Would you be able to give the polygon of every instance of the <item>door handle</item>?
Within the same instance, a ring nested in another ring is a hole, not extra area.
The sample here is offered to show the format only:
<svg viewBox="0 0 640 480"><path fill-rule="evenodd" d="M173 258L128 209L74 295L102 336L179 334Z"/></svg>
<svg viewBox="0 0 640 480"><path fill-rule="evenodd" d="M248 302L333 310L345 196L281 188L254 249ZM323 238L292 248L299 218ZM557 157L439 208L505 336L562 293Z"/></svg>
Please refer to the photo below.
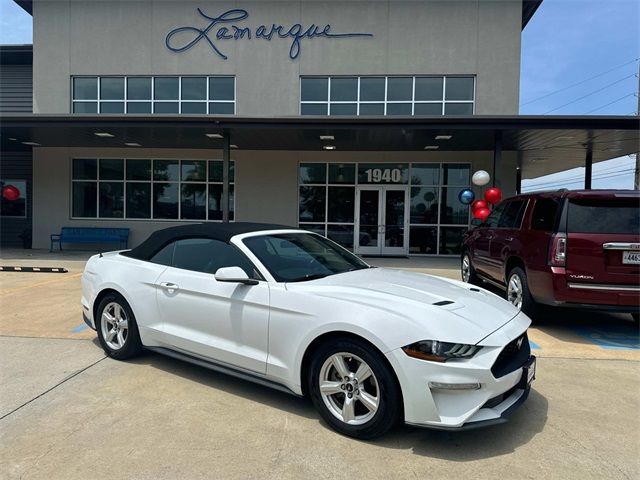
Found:
<svg viewBox="0 0 640 480"><path fill-rule="evenodd" d="M506 237L505 240L506 242L510 242L513 241L513 237Z"/></svg>
<svg viewBox="0 0 640 480"><path fill-rule="evenodd" d="M159 284L162 287L169 293L173 293L175 291L179 289L179 286L176 284L169 282L163 282Z"/></svg>

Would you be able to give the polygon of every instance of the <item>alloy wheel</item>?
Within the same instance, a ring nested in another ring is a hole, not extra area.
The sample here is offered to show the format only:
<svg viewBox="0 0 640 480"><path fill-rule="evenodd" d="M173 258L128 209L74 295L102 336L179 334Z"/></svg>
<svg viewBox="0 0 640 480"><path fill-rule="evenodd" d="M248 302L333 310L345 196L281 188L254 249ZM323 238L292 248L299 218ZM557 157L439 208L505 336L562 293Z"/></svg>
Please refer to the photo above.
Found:
<svg viewBox="0 0 640 480"><path fill-rule="evenodd" d="M119 303L115 302L111 302L106 305L102 312L101 319L101 332L107 346L114 351L120 350L124 345L127 339L128 333L128 319L125 311Z"/></svg>
<svg viewBox="0 0 640 480"><path fill-rule="evenodd" d="M507 289L507 300L519 309L521 309L523 302L523 289L522 282L518 274L512 274L509 279Z"/></svg>
<svg viewBox="0 0 640 480"><path fill-rule="evenodd" d="M361 425L372 419L380 407L380 392L378 382L374 373L367 363L359 357L347 352L339 352L328 357L320 370L319 379L319 390L324 403L330 412L339 420L350 425Z"/></svg>
<svg viewBox="0 0 640 480"><path fill-rule="evenodd" d="M462 278L464 282L468 283L470 279L470 268L471 268L469 256L465 254L462 260L461 269Z"/></svg>

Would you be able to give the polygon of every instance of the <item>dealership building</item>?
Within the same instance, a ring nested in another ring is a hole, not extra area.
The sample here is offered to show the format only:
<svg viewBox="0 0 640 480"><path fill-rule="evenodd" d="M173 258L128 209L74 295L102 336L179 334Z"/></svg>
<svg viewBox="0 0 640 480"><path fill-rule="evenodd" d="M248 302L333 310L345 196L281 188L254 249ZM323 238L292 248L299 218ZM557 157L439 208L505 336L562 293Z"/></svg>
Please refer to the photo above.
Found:
<svg viewBox="0 0 640 480"><path fill-rule="evenodd" d="M637 151L639 117L518 116L521 34L542 0L378 1L182 1L16 0L33 18L33 46L0 46L1 181L10 194L2 196L1 246L19 246L29 237L34 248L49 248L49 236L64 227L114 227L130 229L129 247L137 245L153 230L193 222L252 221L285 224L320 232L363 255L458 255L461 236L470 223L469 207L458 200L459 191L471 187L479 198L486 187L471 186L471 174L486 169L505 196L517 193L522 179L586 165L585 188L590 188L592 163Z"/></svg>

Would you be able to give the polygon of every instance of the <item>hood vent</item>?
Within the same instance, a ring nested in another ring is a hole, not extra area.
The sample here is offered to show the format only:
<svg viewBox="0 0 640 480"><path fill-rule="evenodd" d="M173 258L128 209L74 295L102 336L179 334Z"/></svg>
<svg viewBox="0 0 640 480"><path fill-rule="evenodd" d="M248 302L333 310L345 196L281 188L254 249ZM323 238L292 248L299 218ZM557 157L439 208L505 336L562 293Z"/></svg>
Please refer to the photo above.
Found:
<svg viewBox="0 0 640 480"><path fill-rule="evenodd" d="M451 304L455 303L454 302L449 300L444 300L433 303L432 305L439 306L445 306Z"/></svg>

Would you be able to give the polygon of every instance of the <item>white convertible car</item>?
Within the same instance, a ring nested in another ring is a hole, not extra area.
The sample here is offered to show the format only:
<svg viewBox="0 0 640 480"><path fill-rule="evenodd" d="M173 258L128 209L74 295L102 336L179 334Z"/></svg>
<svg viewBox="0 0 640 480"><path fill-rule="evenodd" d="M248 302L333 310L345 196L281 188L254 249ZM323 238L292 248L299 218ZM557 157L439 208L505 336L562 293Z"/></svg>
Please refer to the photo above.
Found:
<svg viewBox="0 0 640 480"><path fill-rule="evenodd" d="M116 359L127 359L145 348L298 395L309 395L324 420L340 433L359 438L374 438L399 422L431 428L458 430L500 423L527 398L535 372L535 357L531 356L526 332L531 320L508 302L483 289L455 281L423 274L372 267L330 240L311 232L272 225L239 223L177 226L156 232L135 249L92 256L82 276L82 305L85 322L95 329L105 353Z"/></svg>

